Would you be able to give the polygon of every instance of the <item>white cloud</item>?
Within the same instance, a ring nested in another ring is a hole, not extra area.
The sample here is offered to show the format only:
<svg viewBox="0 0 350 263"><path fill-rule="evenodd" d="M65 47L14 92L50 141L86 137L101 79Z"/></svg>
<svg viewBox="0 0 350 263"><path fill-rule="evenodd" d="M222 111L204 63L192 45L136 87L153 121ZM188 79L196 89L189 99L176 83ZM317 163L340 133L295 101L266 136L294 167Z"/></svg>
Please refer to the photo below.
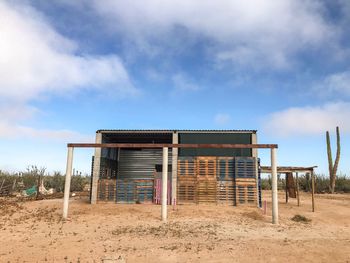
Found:
<svg viewBox="0 0 350 263"><path fill-rule="evenodd" d="M117 94L132 94L136 92L130 81L128 74L121 61L116 55L106 56L94 56L79 54L78 44L56 32L39 12L28 6L11 5L1 1L0 8L0 96L18 100L29 100L44 94L66 94L83 88L106 90L112 90Z"/></svg>
<svg viewBox="0 0 350 263"><path fill-rule="evenodd" d="M345 71L332 74L324 78L323 81L315 86L314 90L316 90L316 92L320 92L321 95L327 95L325 96L334 95L341 95L350 96L350 70L346 71Z"/></svg>
<svg viewBox="0 0 350 263"><path fill-rule="evenodd" d="M264 130L269 133L283 136L296 135L302 135L307 134L311 135L316 134L322 134L329 130L334 130L336 126L339 126L342 132L350 133L350 124L349 120L350 112L350 102L332 102L334 103L329 103L322 106L296 107L286 109L282 111L271 114L264 120Z"/></svg>
<svg viewBox="0 0 350 263"><path fill-rule="evenodd" d="M219 113L215 115L214 120L215 124L222 126L229 124L231 120L231 118L229 114L221 113Z"/></svg>
<svg viewBox="0 0 350 263"><path fill-rule="evenodd" d="M43 129L39 129L17 124L13 124L5 121L0 121L0 138L12 139L23 138L31 139L48 140L52 140L66 142L74 141L75 142L89 142L93 141L93 136L84 135L74 131L62 129L62 130Z"/></svg>
<svg viewBox="0 0 350 263"><path fill-rule="evenodd" d="M65 142L72 141L79 141L84 142L93 140L93 136L88 136L74 131L62 129L63 130L41 129L34 128L26 125L19 124L20 122L25 121L32 118L40 112L40 110L32 106L27 105L18 103L17 104L9 105L10 104L0 106L0 138L11 139L16 139L20 138L33 139L47 140L48 139L52 140Z"/></svg>
<svg viewBox="0 0 350 263"><path fill-rule="evenodd" d="M176 91L195 91L199 89L199 86L192 81L189 77L182 73L178 73L174 75L173 74L172 80Z"/></svg>
<svg viewBox="0 0 350 263"><path fill-rule="evenodd" d="M293 63L292 58L293 54L306 48L321 48L333 42L337 37L338 31L324 17L322 3L317 0L297 0L265 1L261 0L245 1L234 0L230 1L222 0L217 1L205 0L182 0L178 1L150 0L140 2L136 0L127 1L119 0L94 0L95 9L110 23L110 28L123 33L133 41L140 44L143 48L151 45L147 43L178 39L178 34L175 39L172 34L178 28L182 28L188 31L191 35L200 38L207 38L211 41L209 47L211 56L219 61L231 61L237 64L253 66L263 65L278 68L287 68ZM180 40L180 45L185 45Z"/></svg>
<svg viewBox="0 0 350 263"><path fill-rule="evenodd" d="M91 89L110 94L117 97L136 94L138 92L133 86L120 58L116 55L104 56L92 56L79 53L79 47L77 43L59 34L47 21L43 15L30 6L24 4L20 5L9 1L0 1L0 8L0 123L0 138L35 138L61 140L76 140L80 141L89 138L74 131L66 130L37 129L23 124L27 120L35 116L40 110L28 105L32 101L44 97L58 95L69 96L81 90Z"/></svg>

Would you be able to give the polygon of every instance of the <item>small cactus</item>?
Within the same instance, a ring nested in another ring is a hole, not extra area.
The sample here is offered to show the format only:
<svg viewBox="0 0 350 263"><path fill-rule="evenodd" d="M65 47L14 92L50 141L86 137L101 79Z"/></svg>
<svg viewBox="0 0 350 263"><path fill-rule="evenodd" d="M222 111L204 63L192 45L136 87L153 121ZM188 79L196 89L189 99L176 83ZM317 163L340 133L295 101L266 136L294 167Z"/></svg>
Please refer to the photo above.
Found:
<svg viewBox="0 0 350 263"><path fill-rule="evenodd" d="M331 147L330 140L330 136L328 131L326 132L327 152L328 157L329 173L330 180L329 189L331 193L334 193L335 187L336 175L338 167L340 156L340 140L339 127L336 127L337 144L337 148L336 157L334 164L333 164Z"/></svg>

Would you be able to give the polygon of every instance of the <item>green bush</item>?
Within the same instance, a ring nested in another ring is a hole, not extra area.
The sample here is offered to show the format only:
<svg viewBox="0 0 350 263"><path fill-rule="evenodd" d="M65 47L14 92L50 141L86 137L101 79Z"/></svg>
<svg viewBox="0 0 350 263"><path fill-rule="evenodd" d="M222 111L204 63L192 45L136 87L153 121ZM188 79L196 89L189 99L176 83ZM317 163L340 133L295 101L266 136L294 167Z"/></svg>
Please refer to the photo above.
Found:
<svg viewBox="0 0 350 263"><path fill-rule="evenodd" d="M55 189L56 192L63 192L64 188L65 180L64 176L59 172L54 172L54 174L50 176L45 176L44 179L44 185L46 189L50 189L51 188Z"/></svg>
<svg viewBox="0 0 350 263"><path fill-rule="evenodd" d="M315 175L315 193L329 193L329 177L322 174L318 174L320 175ZM336 182L335 191L338 192L350 193L350 178L345 175L341 174L336 177ZM311 176L307 174L305 175L299 175L299 187L300 191L311 192ZM261 181L262 190L271 190L271 181L270 176L267 178L262 178ZM285 189L285 179L281 177L278 181L278 189L281 190ZM294 178L295 180L295 175Z"/></svg>
<svg viewBox="0 0 350 263"><path fill-rule="evenodd" d="M337 192L341 192L350 193L350 179L344 175L340 175L342 176L337 176L336 180L335 191Z"/></svg>
<svg viewBox="0 0 350 263"><path fill-rule="evenodd" d="M49 189L53 188L57 192L63 192L65 183L65 176L59 172L55 172L52 174L46 173L46 168L39 168L33 165L27 168L26 171L18 173L13 174L7 173L9 172L0 171L0 187L4 179L4 187L11 188L11 192L12 191L12 187L15 181L16 181L15 187L13 191L19 191L30 188L38 184L39 176L44 182L45 189ZM90 176L74 175L71 180L71 192L83 191L86 184L90 184Z"/></svg>
<svg viewBox="0 0 350 263"><path fill-rule="evenodd" d="M266 179L267 178L262 178L261 181L261 186L262 190L271 190L271 182L270 178Z"/></svg>

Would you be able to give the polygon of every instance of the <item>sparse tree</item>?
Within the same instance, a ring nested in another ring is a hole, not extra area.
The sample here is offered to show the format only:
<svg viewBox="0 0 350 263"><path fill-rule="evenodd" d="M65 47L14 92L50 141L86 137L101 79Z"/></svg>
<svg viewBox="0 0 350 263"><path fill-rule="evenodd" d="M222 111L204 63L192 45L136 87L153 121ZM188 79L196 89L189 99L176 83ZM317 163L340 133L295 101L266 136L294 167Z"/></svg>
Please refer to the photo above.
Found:
<svg viewBox="0 0 350 263"><path fill-rule="evenodd" d="M336 158L334 164L333 163L331 146L330 139L329 131L326 132L327 151L329 168L329 176L330 180L329 187L329 191L332 193L334 193L335 188L336 176L339 162L340 156L340 140L339 127L336 127L337 147Z"/></svg>

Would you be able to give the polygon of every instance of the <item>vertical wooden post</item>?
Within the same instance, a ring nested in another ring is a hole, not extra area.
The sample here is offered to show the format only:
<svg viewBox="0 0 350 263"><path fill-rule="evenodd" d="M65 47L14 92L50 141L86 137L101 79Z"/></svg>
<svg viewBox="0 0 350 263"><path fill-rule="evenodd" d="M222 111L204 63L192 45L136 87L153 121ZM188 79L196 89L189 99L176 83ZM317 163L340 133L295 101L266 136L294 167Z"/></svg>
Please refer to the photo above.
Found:
<svg viewBox="0 0 350 263"><path fill-rule="evenodd" d="M66 172L65 181L64 197L63 208L63 218L67 220L69 203L70 188L72 171L73 157L73 147L68 147L67 160Z"/></svg>
<svg viewBox="0 0 350 263"><path fill-rule="evenodd" d="M285 193L286 203L288 203L288 188L287 181L288 173L285 173Z"/></svg>
<svg viewBox="0 0 350 263"><path fill-rule="evenodd" d="M271 148L271 165L272 185L272 223L274 224L278 224L278 193L277 182L278 184L277 177L277 167L276 148Z"/></svg>
<svg viewBox="0 0 350 263"><path fill-rule="evenodd" d="M314 171L311 172L312 186L312 212L316 211L315 210L314 194L315 188L315 184Z"/></svg>
<svg viewBox="0 0 350 263"><path fill-rule="evenodd" d="M162 191L161 210L161 217L163 222L165 222L167 219L167 193L168 173L168 147L163 147L163 153L162 172Z"/></svg>
<svg viewBox="0 0 350 263"><path fill-rule="evenodd" d="M296 183L297 197L297 205L300 206L300 199L299 188L298 173L297 171L296 174Z"/></svg>
<svg viewBox="0 0 350 263"><path fill-rule="evenodd" d="M40 175L39 173L37 180L37 187L36 196L36 200L40 199L39 198L40 192L39 193L40 183Z"/></svg>

